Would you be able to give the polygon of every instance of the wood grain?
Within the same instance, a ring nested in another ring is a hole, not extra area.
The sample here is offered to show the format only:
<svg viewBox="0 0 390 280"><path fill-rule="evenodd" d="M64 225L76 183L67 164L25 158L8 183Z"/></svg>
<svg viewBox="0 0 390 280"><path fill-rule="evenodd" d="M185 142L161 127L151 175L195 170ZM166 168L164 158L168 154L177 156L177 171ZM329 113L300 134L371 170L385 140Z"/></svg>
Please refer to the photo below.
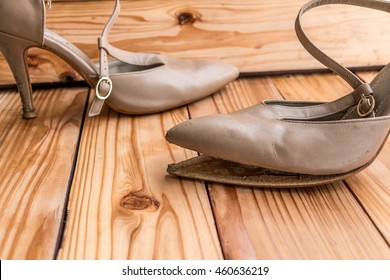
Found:
<svg viewBox="0 0 390 280"><path fill-rule="evenodd" d="M238 66L241 72L300 71L310 69L323 69L321 65L306 52L297 40L294 29L294 20L299 9L307 0L285 0L281 1L267 0L230 0L225 2L206 0L141 0L135 1L122 1L122 12L110 36L110 40L114 45L129 51L138 52L159 52L185 59L202 59L221 60ZM303 22L308 34L316 44L332 57L350 67L385 65L390 54L390 50L384 46L389 45L390 41L386 28L390 23L390 17L383 13L366 9L336 5L336 7L321 7L307 15ZM96 41L112 10L114 1L65 1L64 3L56 2L48 13L47 26L73 43L86 53L94 62L98 62L98 51ZM37 83L67 81L71 78L81 79L73 69L54 56L35 49L29 53L32 82ZM0 58L0 85L15 83L3 58Z"/></svg>
<svg viewBox="0 0 390 280"><path fill-rule="evenodd" d="M55 90L38 90L34 95L39 115L37 119L31 120L25 120L20 117L21 109L19 95L13 91L1 91L0 96L0 237L0 259L52 259L55 254L57 240L59 236L68 188L68 184L75 154L87 92L86 89L59 89Z"/></svg>
<svg viewBox="0 0 390 280"><path fill-rule="evenodd" d="M232 187L216 184L209 184L209 191L211 196L214 213L225 257L231 259L390 259L390 251L388 243L383 238L384 232L377 230L386 229L386 225L381 227L380 223L373 223L360 201L356 200L355 195L342 181L335 184L310 188L293 190L257 189L238 187ZM327 98L341 93L334 93L335 89L347 92L348 88L336 76L328 74L269 78L241 79L232 83L221 93L190 106L190 114L192 118L207 114L231 112L269 98L281 98L281 94L296 99L312 99L327 94ZM378 191L377 183L371 180L370 188ZM378 200L371 196L372 205ZM388 206L384 209L388 211Z"/></svg>
<svg viewBox="0 0 390 280"><path fill-rule="evenodd" d="M58 259L222 259L222 254L206 190L203 185L192 181L182 181L167 176L165 170L167 163L176 160L182 160L192 155L180 148L168 146L164 137L166 129L184 120L187 116L185 110L179 109L161 114L135 117L121 115L109 110L104 111L100 117L87 119L84 127L79 156L70 198L68 220L63 242L59 254Z"/></svg>

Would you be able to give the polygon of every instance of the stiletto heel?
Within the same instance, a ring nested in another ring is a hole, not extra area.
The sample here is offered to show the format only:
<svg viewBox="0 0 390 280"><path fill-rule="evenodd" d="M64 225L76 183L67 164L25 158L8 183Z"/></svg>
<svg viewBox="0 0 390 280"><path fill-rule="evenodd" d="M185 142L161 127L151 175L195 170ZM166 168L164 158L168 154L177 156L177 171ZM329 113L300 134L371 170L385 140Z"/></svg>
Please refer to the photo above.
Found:
<svg viewBox="0 0 390 280"><path fill-rule="evenodd" d="M26 53L29 48L35 46L31 42L10 36L6 34L0 32L0 51L8 63L11 70L15 79L17 87L21 97L23 110L23 118L29 119L31 118L35 118L37 115L36 111L33 105L32 96L32 90L30 81L29 76L27 63L26 58Z"/></svg>
<svg viewBox="0 0 390 280"><path fill-rule="evenodd" d="M95 91L96 96L91 106L89 116L98 116L104 103L114 110L127 114L148 114L168 110L195 101L215 92L227 83L235 79L239 74L236 67L221 62L203 61L185 61L154 53L134 53L121 50L109 44L108 35L120 11L120 1L116 0L114 10L98 41L98 45L101 52L100 66L98 67L78 48L60 36L45 28L46 5L50 8L52 4L47 0L0 0L0 50L5 57L14 75L22 100L24 118L33 118L37 115L32 102L32 93L26 61L26 53L29 48L34 47L42 48L52 52L65 60L77 71ZM112 61L108 61L109 56L116 58Z"/></svg>
<svg viewBox="0 0 390 280"><path fill-rule="evenodd" d="M331 4L345 4L375 9L390 13L390 2L367 0L312 0L302 7L297 17L295 27L299 39L306 50L326 66L342 77L354 89L350 94L332 102L265 101L257 105L226 115L216 115L190 120L170 129L166 137L169 142L200 152L205 155L168 166L168 172L178 176L217 182L256 187L305 187L333 182L360 172L374 161L385 143L390 131L390 64L383 68L371 83L364 83L358 76L329 57L317 48L308 38L301 27L300 18L306 11L319 6Z"/></svg>

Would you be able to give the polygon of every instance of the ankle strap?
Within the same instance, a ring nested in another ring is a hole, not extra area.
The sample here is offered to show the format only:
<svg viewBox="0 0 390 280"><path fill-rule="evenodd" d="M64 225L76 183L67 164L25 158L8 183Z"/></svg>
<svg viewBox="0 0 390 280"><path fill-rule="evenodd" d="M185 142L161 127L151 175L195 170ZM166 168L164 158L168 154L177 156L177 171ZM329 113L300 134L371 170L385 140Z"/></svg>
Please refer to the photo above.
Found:
<svg viewBox="0 0 390 280"><path fill-rule="evenodd" d="M113 12L102 33L100 38L98 39L98 43L100 51L100 78L106 77L110 76L109 75L108 54L106 49L104 46L105 42L107 42L108 35L111 30L111 29L114 24L120 13L120 0L116 0L115 5Z"/></svg>
<svg viewBox="0 0 390 280"><path fill-rule="evenodd" d="M109 72L108 53L104 45L107 41L108 35L118 16L120 12L120 1L116 0L114 9L110 18L102 32L101 36L98 40L98 44L100 51L100 71L99 80L96 85L95 89L95 96L93 101L89 112L89 116L95 116L99 115L102 109L106 99L110 96L113 86L112 82L109 76ZM101 94L102 90L106 94Z"/></svg>
<svg viewBox="0 0 390 280"><path fill-rule="evenodd" d="M124 51L113 46L108 41L108 36L111 29L120 13L120 0L115 0L115 7L112 14L103 31L100 38L98 38L98 44L100 51L100 75L99 80L95 88L95 97L90 109L89 116L94 116L99 115L106 99L109 97L114 86L110 78L109 71L108 55L114 57L118 60L133 65L149 65L163 62L155 56L151 56L150 54L142 53L135 53Z"/></svg>
<svg viewBox="0 0 390 280"><path fill-rule="evenodd" d="M308 38L304 32L301 26L301 18L304 13L316 7L332 4L342 4L363 7L383 11L390 13L390 2L386 2L370 0L312 0L303 6L299 12L295 24L295 28L297 36L301 43L310 54L319 61L333 71L342 77L346 81L355 89L364 83L359 77L343 66L328 56L316 47Z"/></svg>

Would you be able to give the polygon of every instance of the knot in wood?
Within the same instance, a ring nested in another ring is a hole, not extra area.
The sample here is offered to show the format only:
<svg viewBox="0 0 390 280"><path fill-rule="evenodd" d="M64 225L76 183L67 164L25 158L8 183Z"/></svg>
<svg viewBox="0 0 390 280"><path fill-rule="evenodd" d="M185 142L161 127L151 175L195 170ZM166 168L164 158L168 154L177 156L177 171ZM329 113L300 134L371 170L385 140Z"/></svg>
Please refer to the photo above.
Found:
<svg viewBox="0 0 390 280"><path fill-rule="evenodd" d="M200 16L197 12L193 11L181 11L177 12L177 17L179 25L193 24L196 20L200 18Z"/></svg>
<svg viewBox="0 0 390 280"><path fill-rule="evenodd" d="M28 54L26 59L27 61L28 68L29 67L38 67L40 63L39 60L39 59L36 55Z"/></svg>
<svg viewBox="0 0 390 280"><path fill-rule="evenodd" d="M121 202L121 206L128 209L133 210L148 210L152 212L153 212L159 209L160 203L153 197L145 195L141 195L136 193L130 193L122 198Z"/></svg>

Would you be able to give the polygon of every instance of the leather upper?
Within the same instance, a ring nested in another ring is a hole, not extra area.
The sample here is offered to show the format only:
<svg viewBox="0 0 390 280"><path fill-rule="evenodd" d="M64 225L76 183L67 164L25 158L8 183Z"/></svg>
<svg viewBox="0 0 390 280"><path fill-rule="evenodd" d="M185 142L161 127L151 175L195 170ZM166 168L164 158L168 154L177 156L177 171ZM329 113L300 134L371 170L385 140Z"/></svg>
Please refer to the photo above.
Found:
<svg viewBox="0 0 390 280"><path fill-rule="evenodd" d="M390 117L378 119L363 119L340 121L308 121L283 119L283 112L285 108L279 105L270 105L260 104L231 114L208 116L183 123L169 130L166 137L168 141L181 146L210 156L244 164L282 171L303 174L323 175L344 173L363 166L373 159L382 146L390 128Z"/></svg>
<svg viewBox="0 0 390 280"><path fill-rule="evenodd" d="M45 4L43 0L25 0L21 1L9 0L0 0L0 31L16 37L30 41L42 46L44 41L45 19Z"/></svg>
<svg viewBox="0 0 390 280"><path fill-rule="evenodd" d="M119 112L133 114L156 113L187 104L215 92L227 83L237 78L239 73L236 67L221 62L205 61L191 61L181 60L168 56L153 54L144 54L149 62L146 65L150 68L142 71L114 71L116 65L117 68L121 66L126 68L126 64L119 61L111 63L110 77L113 84L112 94L106 101L110 107Z"/></svg>

